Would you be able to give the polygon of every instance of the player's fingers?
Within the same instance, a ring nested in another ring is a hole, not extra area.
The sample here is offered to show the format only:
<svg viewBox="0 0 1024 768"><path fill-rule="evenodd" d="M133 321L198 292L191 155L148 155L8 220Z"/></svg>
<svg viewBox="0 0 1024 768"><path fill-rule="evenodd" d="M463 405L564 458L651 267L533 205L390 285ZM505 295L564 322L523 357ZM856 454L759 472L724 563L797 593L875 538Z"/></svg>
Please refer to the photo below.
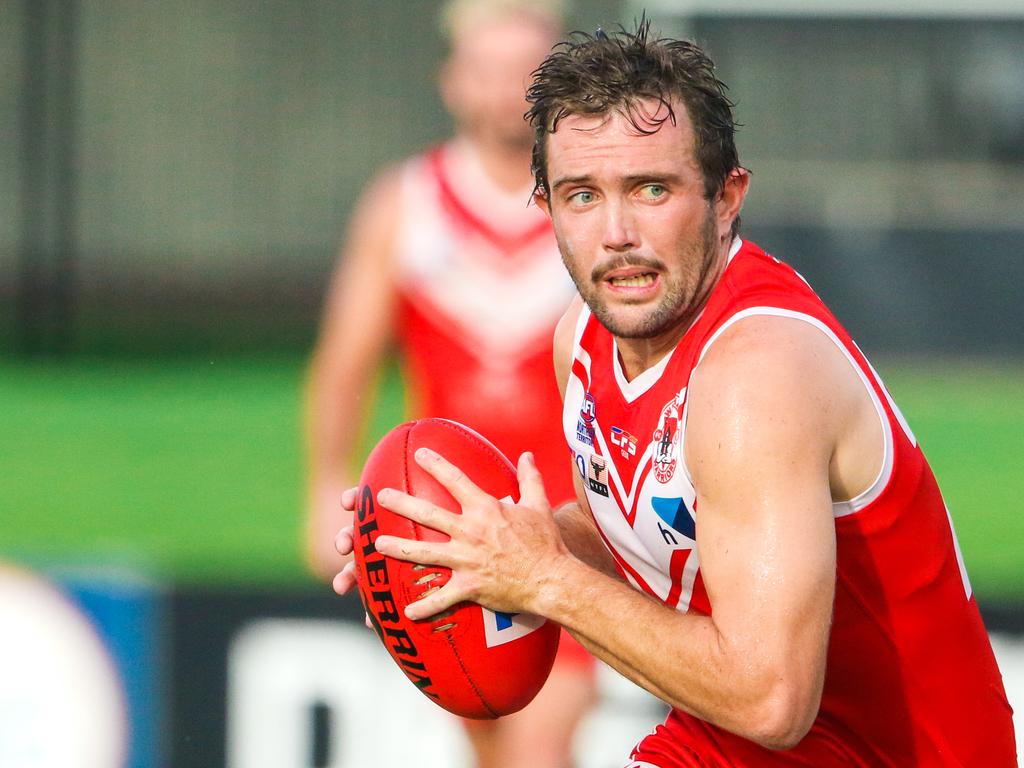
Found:
<svg viewBox="0 0 1024 768"><path fill-rule="evenodd" d="M451 559L445 552L446 543L425 542L386 535L376 537L374 544L377 551L384 555L409 562L427 565L439 565L451 567Z"/></svg>
<svg viewBox="0 0 1024 768"><path fill-rule="evenodd" d="M532 452L524 452L519 459L517 470L520 494L520 504L537 509L545 509L550 506L547 498L542 476L536 465Z"/></svg>
<svg viewBox="0 0 1024 768"><path fill-rule="evenodd" d="M355 509L358 496L358 487L353 487L343 491L341 497L341 507L347 511L354 511Z"/></svg>
<svg viewBox="0 0 1024 768"><path fill-rule="evenodd" d="M477 502L492 498L472 482L462 470L449 462L433 450L421 446L415 453L415 460L421 467L442 484L463 508Z"/></svg>
<svg viewBox="0 0 1024 768"><path fill-rule="evenodd" d="M439 507L430 502L393 489L383 489L378 494L378 503L387 509L420 524L450 536L458 520L458 516L454 513Z"/></svg>
<svg viewBox="0 0 1024 768"><path fill-rule="evenodd" d="M450 581L443 587L408 605L404 612L407 618L416 621L435 617L457 604L466 600L467 596ZM443 622L442 618L438 616L438 621Z"/></svg>
<svg viewBox="0 0 1024 768"><path fill-rule="evenodd" d="M333 579L332 586L335 592L340 595L346 594L354 588L357 584L357 572L354 562L349 562L343 568Z"/></svg>
<svg viewBox="0 0 1024 768"><path fill-rule="evenodd" d="M336 550L340 555L345 556L349 555L354 550L354 531L353 526L345 526L337 534L335 538L334 545Z"/></svg>

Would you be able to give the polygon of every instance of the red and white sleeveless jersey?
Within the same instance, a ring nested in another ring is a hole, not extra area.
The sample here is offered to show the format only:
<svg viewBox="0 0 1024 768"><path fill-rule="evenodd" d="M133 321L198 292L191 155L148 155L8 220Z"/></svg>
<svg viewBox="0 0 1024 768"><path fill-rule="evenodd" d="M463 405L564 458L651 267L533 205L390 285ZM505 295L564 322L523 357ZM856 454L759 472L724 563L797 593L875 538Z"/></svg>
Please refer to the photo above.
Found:
<svg viewBox="0 0 1024 768"><path fill-rule="evenodd" d="M487 177L470 148L451 142L407 162L402 170L400 227L396 235L397 275L401 298L397 329L416 416L441 416L461 422L482 433L515 462L522 451L533 450L554 504L574 497L570 464L559 429L561 401L553 371L552 340L554 328L575 290L561 262L549 218L531 202L529 187L513 194L500 189Z"/></svg>
<svg viewBox="0 0 1024 768"><path fill-rule="evenodd" d="M702 312L671 354L630 382L623 376L613 336L584 308L577 324L571 373L564 401L563 424L599 530L625 580L675 609L710 615L714 608L702 583L696 526L700 497L684 461L688 382L704 354L726 328L753 315L801 319L828 337L847 358L873 401L884 432L884 463L874 484L854 499L833 505L837 547L837 584L821 710L809 734L792 751L771 751L677 710L636 748L634 765L675 766L986 766L1016 766L1012 714L939 488L910 429L867 359L799 274L750 243L735 242L728 265Z"/></svg>

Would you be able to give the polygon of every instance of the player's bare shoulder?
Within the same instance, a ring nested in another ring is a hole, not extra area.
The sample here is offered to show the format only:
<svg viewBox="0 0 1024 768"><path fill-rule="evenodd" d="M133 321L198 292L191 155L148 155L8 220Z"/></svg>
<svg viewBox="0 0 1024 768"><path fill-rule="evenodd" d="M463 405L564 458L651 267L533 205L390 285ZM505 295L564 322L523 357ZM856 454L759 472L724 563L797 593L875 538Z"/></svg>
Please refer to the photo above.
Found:
<svg viewBox="0 0 1024 768"><path fill-rule="evenodd" d="M879 417L866 387L845 350L818 328L799 319L755 314L730 326L706 350L691 379L688 397L689 409L686 427L687 462L696 475L704 469L713 475L707 457L716 456L716 465L733 467L802 462L827 468L837 498L871 483L880 466L883 441Z"/></svg>
<svg viewBox="0 0 1024 768"><path fill-rule="evenodd" d="M556 326L553 345L554 355L554 366L556 378L560 392L564 395L572 362L573 347L576 329L584 304L579 295L575 295L566 311L560 319Z"/></svg>
<svg viewBox="0 0 1024 768"><path fill-rule="evenodd" d="M393 277L396 235L400 227L402 212L403 165L399 164L383 170L370 180L360 194L348 223L347 232L338 249L339 271L332 290L333 295L344 295L344 280L359 281L363 291L372 290L379 294L383 293Z"/></svg>
<svg viewBox="0 0 1024 768"><path fill-rule="evenodd" d="M406 163L398 163L383 169L367 182L360 195L353 215L352 224L353 230L362 225L371 227L376 230L385 232L389 230L391 225L397 223L400 214L403 183Z"/></svg>

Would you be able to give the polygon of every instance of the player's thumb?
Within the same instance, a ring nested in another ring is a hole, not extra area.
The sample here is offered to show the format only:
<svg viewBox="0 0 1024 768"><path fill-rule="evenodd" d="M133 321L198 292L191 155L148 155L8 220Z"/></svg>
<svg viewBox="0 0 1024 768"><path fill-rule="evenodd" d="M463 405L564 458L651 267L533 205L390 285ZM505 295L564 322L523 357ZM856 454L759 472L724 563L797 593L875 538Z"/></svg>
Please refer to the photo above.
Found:
<svg viewBox="0 0 1024 768"><path fill-rule="evenodd" d="M544 509L548 507L548 502L542 476L536 464L532 452L526 451L519 458L517 472L520 494L520 503L533 508Z"/></svg>

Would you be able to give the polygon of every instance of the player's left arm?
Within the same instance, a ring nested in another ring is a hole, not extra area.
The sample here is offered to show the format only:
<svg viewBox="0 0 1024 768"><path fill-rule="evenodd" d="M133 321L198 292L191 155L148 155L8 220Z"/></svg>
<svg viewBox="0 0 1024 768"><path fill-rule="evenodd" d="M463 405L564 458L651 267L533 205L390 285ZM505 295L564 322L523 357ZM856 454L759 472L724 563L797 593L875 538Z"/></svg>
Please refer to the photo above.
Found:
<svg viewBox="0 0 1024 768"><path fill-rule="evenodd" d="M747 684L725 687L736 711L760 709L775 719L774 731L805 734L820 709L836 580L836 547L830 476L837 448L861 404L855 372L835 345L816 329L798 320L754 317L734 325L712 347L690 381L684 455L697 493L697 535L701 573L712 607L718 659L728 660L721 672L740 676ZM713 701L717 692L708 689L706 695Z"/></svg>

